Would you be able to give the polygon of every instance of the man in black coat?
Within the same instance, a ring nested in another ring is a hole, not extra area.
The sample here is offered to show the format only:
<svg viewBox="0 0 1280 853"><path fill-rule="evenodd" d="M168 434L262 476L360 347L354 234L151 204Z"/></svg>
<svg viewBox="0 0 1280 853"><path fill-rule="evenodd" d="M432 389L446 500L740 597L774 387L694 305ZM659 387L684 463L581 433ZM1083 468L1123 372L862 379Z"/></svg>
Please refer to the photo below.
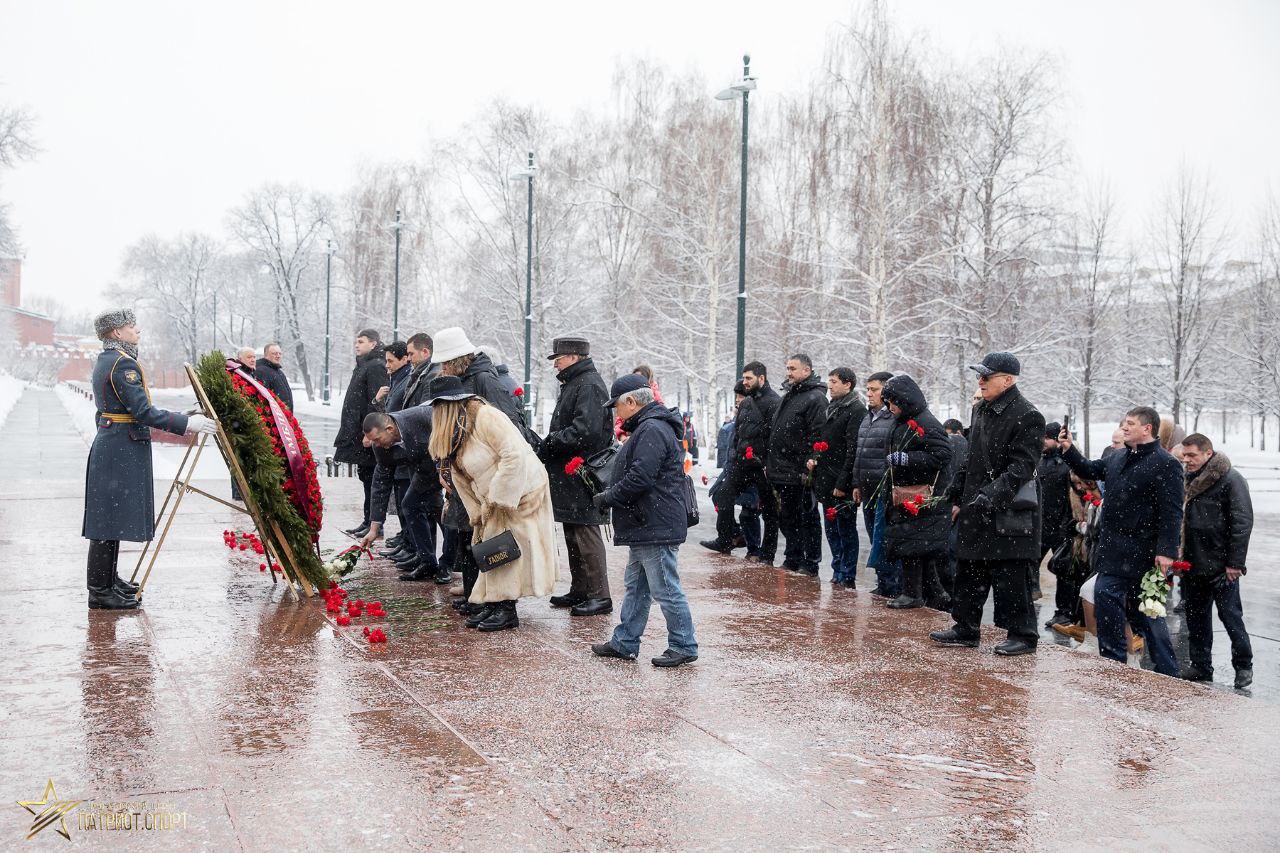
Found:
<svg viewBox="0 0 1280 853"><path fill-rule="evenodd" d="M1087 461L1074 446L1068 429L1058 435L1064 459L1078 477L1106 483L1106 493L1101 512L1098 540L1090 555L1095 572L1094 605L1101 656L1123 663L1127 661L1128 647L1124 633L1125 620L1144 637L1157 672L1177 678L1179 671L1164 617L1150 618L1138 609L1141 578L1154 566L1167 573L1177 556L1182 523L1184 487L1182 466L1158 442L1159 414L1149 406L1129 410L1122 425L1127 449L1103 460Z"/></svg>
<svg viewBox="0 0 1280 853"><path fill-rule="evenodd" d="M436 467L429 451L432 426L431 407L427 405L386 413L374 412L365 417L362 427L377 461L373 486L370 530L364 535L362 544L367 547L377 537L385 520L387 503L394 484L406 521L406 533L420 559L398 577L403 581L418 581L432 579L438 584L448 584L451 579L451 570L436 563L433 531L428 520L433 514L438 517L441 497ZM410 479L402 490L394 481L395 473L400 470L410 471Z"/></svg>
<svg viewBox="0 0 1280 853"><path fill-rule="evenodd" d="M826 419L827 398L824 384L813 373L811 358L804 354L795 354L786 361L788 388L782 399L770 431L766 476L778 495L779 509L779 526L786 539L783 568L817 577L821 555L821 525L817 501L810 484L810 475L806 466Z"/></svg>
<svg viewBox="0 0 1280 853"><path fill-rule="evenodd" d="M747 395L739 407L735 418L734 465L732 474L717 492L715 503L717 514L715 539L701 541L701 546L727 554L734 548L734 507L741 493L754 486L759 496L764 522L764 532L759 554L748 559L772 566L775 558L778 534L778 507L774 491L765 474L764 464L769 452L769 433L782 398L769 386L765 364L753 360L743 367L742 383Z"/></svg>
<svg viewBox="0 0 1280 853"><path fill-rule="evenodd" d="M262 358L256 362L255 373L258 381L272 391L287 408L292 411L294 403L291 389L287 377L282 368L282 348L278 342L272 342L265 345Z"/></svg>
<svg viewBox="0 0 1280 853"><path fill-rule="evenodd" d="M404 408L405 391L413 371L413 366L409 356L407 342L394 341L384 347L385 360L389 377L389 385L380 388L373 403L374 412L396 412ZM412 574L418 566L419 558L415 548L415 538L404 535L411 522L404 512L403 499L411 479L411 473L406 465L397 465L394 474L394 490L401 533L385 542L386 548L379 553L390 558L404 572ZM370 516L385 515L386 506L379 508L375 506ZM431 577L436 573L434 549L430 555ZM372 499L376 502L378 469L375 469L375 480ZM375 461L379 457L375 449ZM420 578L403 578L413 580Z"/></svg>
<svg viewBox="0 0 1280 853"><path fill-rule="evenodd" d="M977 374L983 402L974 409L969 438L969 453L965 469L957 473L948 495L953 521L958 524L957 543L958 563L954 589L952 615L956 624L949 630L931 633L930 638L945 645L977 647L982 613L989 590L994 592L996 625L1008 629L1008 638L994 649L997 654L1011 656L1036 652L1038 637L1029 583L1030 566L1040 560L1040 518L1032 488L1022 489L1033 480L1044 437L1045 420L1016 387L1021 363L1009 352L987 354L980 364L970 366ZM1019 499L1020 490L1031 495Z"/></svg>
<svg viewBox="0 0 1280 853"><path fill-rule="evenodd" d="M952 448L952 457L944 476L946 488L939 487L938 493L942 495L949 494L950 486L959 471L964 470L967 464L968 450L968 442L963 424L957 419L944 420L943 427ZM946 560L939 563L938 572L939 578L949 595L952 591L957 570L957 528L953 521L950 529L948 545L948 556Z"/></svg>
<svg viewBox="0 0 1280 853"><path fill-rule="evenodd" d="M1055 421L1046 425L1040 460L1037 464L1036 477L1039 483L1041 522L1040 552L1042 558L1045 553L1052 553L1065 541L1072 539L1074 534L1074 524L1069 497L1070 485L1070 469L1063 460L1057 437L1061 430L1061 424ZM1040 577L1040 563L1033 567L1030 580L1033 600L1041 598ZM1060 624L1072 624L1074 610L1069 613L1056 613L1046 626L1056 621Z"/></svg>
<svg viewBox="0 0 1280 853"><path fill-rule="evenodd" d="M355 339L355 365L345 393L341 411L339 429L334 442L335 452L333 457L336 462L356 464L364 492L363 516L361 524L346 533L361 538L369 531L371 490L375 461L372 451L364 445L363 420L373 409L373 402L379 389L388 384L389 379L379 332L373 329L359 331Z"/></svg>
<svg viewBox="0 0 1280 853"><path fill-rule="evenodd" d="M601 526L609 521L608 512L592 506L592 490L580 473L568 474L565 466L576 458L585 460L609 446L613 440L612 413L605 406L609 399L608 390L590 358L590 344L585 338L563 337L554 339L550 358L557 371L560 390L547 435L540 441L539 456L547 470L555 520L563 525L571 579L569 593L550 598L552 607L569 607L571 615L586 616L612 612L612 603Z"/></svg>
<svg viewBox="0 0 1280 853"><path fill-rule="evenodd" d="M1214 605L1231 642L1236 689L1246 689L1252 682L1252 647L1243 616L1238 580L1247 572L1246 560L1253 523L1253 513L1248 484L1223 453L1215 452L1210 438L1197 432L1182 440L1186 480L1182 559L1191 564L1188 574L1183 577L1181 585L1190 644L1190 667L1180 674L1185 680L1212 681L1212 612Z"/></svg>
<svg viewBox="0 0 1280 853"><path fill-rule="evenodd" d="M856 507L850 502L853 489L848 456L855 451L858 432L867 411L856 392L856 375L850 367L837 367L828 374L827 384L830 401L827 405L825 424L806 464L811 474L814 494L825 509L825 530L832 557L833 574L832 583L854 589L859 550Z"/></svg>

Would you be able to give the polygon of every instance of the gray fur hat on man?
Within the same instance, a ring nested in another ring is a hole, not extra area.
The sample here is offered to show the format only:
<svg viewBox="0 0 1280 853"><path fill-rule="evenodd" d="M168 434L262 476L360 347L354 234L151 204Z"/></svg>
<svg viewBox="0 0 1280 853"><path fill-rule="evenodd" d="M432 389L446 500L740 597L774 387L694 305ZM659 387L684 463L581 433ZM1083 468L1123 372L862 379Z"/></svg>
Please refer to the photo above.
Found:
<svg viewBox="0 0 1280 853"><path fill-rule="evenodd" d="M113 330L126 326L136 324L136 317L134 311L130 309L124 308L100 314L94 321L94 326L96 334L99 339L105 339Z"/></svg>

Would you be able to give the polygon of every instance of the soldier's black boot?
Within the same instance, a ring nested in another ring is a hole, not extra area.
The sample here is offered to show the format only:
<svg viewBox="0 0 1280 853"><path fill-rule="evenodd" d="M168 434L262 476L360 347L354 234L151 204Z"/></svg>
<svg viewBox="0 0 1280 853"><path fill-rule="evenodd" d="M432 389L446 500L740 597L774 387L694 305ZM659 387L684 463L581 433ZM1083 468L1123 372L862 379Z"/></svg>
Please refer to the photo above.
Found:
<svg viewBox="0 0 1280 853"><path fill-rule="evenodd" d="M124 580L118 575L118 565L119 541L111 541L112 551L112 562L113 588L122 595L126 597L136 597L139 589L139 584Z"/></svg>
<svg viewBox="0 0 1280 853"><path fill-rule="evenodd" d="M135 596L121 594L115 587L115 559L118 547L118 542L95 540L91 540L87 564L88 605L90 609L132 609L138 607L139 603Z"/></svg>

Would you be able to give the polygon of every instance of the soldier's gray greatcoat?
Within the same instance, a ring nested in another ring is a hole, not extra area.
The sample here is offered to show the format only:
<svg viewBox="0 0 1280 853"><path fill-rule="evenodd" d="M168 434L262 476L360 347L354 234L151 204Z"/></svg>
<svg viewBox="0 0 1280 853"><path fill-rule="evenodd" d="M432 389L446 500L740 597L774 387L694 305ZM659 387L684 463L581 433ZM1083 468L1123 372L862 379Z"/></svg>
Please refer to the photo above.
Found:
<svg viewBox="0 0 1280 853"><path fill-rule="evenodd" d="M121 351L109 349L100 354L92 376L92 385L97 407L96 434L88 456L84 518L82 536L96 540L148 541L153 538L155 516L150 427L181 435L187 431L187 415L157 408L152 405L144 374L137 361Z"/></svg>

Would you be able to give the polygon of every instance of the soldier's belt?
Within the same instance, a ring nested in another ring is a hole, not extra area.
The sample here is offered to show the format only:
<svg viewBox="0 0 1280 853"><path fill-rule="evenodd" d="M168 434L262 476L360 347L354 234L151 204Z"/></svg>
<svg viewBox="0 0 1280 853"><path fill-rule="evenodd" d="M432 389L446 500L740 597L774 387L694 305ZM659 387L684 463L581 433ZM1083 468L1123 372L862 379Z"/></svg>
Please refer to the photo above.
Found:
<svg viewBox="0 0 1280 853"><path fill-rule="evenodd" d="M128 414L123 414L99 412L98 417L109 420L114 423L137 423L136 418Z"/></svg>

